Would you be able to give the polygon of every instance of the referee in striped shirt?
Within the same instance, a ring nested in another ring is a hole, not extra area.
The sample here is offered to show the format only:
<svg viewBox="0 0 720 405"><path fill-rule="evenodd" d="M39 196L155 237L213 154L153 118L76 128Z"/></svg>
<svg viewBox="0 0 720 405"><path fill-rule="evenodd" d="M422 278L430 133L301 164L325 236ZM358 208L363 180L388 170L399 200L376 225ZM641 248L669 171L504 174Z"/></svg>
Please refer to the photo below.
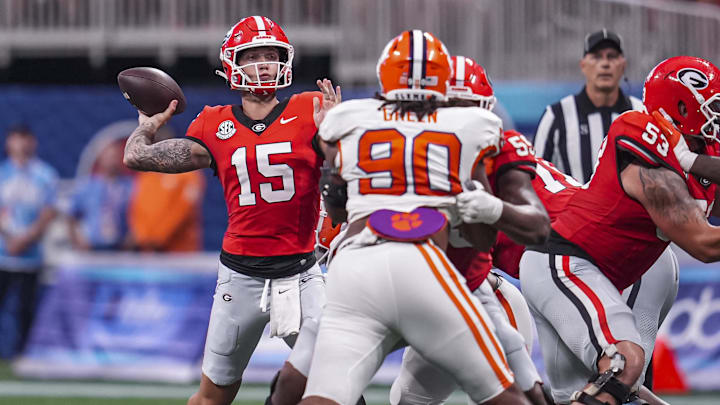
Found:
<svg viewBox="0 0 720 405"><path fill-rule="evenodd" d="M558 102L547 107L539 123L534 140L536 155L550 161L562 171L584 183L588 181L592 173L600 145L606 135L613 120L623 112L631 109L643 110L642 100L624 94L620 88L620 81L623 76L626 64L622 49L622 39L618 34L605 29L586 35L584 42L584 55L580 62L580 67L586 79L586 84L578 94L566 96Z"/></svg>

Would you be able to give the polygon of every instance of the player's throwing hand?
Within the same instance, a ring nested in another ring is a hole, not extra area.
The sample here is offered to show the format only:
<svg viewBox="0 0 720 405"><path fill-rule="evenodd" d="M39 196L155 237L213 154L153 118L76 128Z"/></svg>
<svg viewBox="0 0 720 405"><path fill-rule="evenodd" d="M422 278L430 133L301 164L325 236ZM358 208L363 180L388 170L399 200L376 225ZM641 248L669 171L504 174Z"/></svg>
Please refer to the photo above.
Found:
<svg viewBox="0 0 720 405"><path fill-rule="evenodd" d="M139 111L138 114L138 121L140 126L147 125L151 125L155 131L156 130L165 124L172 116L178 104L178 100L172 100L168 106L163 112L156 114L152 116L148 116Z"/></svg>

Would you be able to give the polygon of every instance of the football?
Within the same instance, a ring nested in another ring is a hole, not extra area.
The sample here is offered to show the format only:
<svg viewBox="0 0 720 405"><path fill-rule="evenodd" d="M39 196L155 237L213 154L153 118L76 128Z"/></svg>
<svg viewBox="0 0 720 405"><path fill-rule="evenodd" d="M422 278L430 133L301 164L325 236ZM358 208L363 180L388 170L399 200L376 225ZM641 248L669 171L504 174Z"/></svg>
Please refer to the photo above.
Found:
<svg viewBox="0 0 720 405"><path fill-rule="evenodd" d="M118 84L125 98L134 106L146 115L150 116L164 111L173 99L178 100L178 104L173 116L183 112L186 107L186 100L182 91L179 86L173 78L162 70L150 67L135 67L121 71L117 77Z"/></svg>

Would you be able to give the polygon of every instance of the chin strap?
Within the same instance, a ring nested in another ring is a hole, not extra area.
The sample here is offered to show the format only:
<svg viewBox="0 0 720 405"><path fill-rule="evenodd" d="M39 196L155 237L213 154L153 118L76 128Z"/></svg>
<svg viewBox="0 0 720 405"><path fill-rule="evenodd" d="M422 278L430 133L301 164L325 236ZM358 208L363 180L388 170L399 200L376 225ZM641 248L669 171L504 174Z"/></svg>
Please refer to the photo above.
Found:
<svg viewBox="0 0 720 405"><path fill-rule="evenodd" d="M227 81L228 81L228 77L227 76L223 71L217 69L213 72L217 75L221 77Z"/></svg>
<svg viewBox="0 0 720 405"><path fill-rule="evenodd" d="M217 69L213 72L218 76L219 76L225 80L227 86L232 90L234 90L233 89L227 76L222 70L217 70Z"/></svg>
<svg viewBox="0 0 720 405"><path fill-rule="evenodd" d="M617 375L621 374L625 366L625 357L619 352L614 344L606 348L604 352L611 360L610 368L601 374L597 374L590 379L590 386L581 391L576 391L571 397L571 401L576 401L588 405L611 405L607 402L600 401L595 397L600 393L605 392L613 396L619 405L623 403L630 397L632 387L625 384L616 378Z"/></svg>

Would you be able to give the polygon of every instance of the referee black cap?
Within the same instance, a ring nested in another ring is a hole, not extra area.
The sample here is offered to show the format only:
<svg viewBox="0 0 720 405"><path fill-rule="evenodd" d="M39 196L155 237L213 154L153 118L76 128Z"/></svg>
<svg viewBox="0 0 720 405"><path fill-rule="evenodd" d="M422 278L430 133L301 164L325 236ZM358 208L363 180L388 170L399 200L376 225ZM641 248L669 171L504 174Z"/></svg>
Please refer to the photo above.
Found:
<svg viewBox="0 0 720 405"><path fill-rule="evenodd" d="M621 53L623 53L622 48L622 38L616 33L605 28L604 29L586 35L584 42L584 55L599 49L600 46L607 47L613 47Z"/></svg>

